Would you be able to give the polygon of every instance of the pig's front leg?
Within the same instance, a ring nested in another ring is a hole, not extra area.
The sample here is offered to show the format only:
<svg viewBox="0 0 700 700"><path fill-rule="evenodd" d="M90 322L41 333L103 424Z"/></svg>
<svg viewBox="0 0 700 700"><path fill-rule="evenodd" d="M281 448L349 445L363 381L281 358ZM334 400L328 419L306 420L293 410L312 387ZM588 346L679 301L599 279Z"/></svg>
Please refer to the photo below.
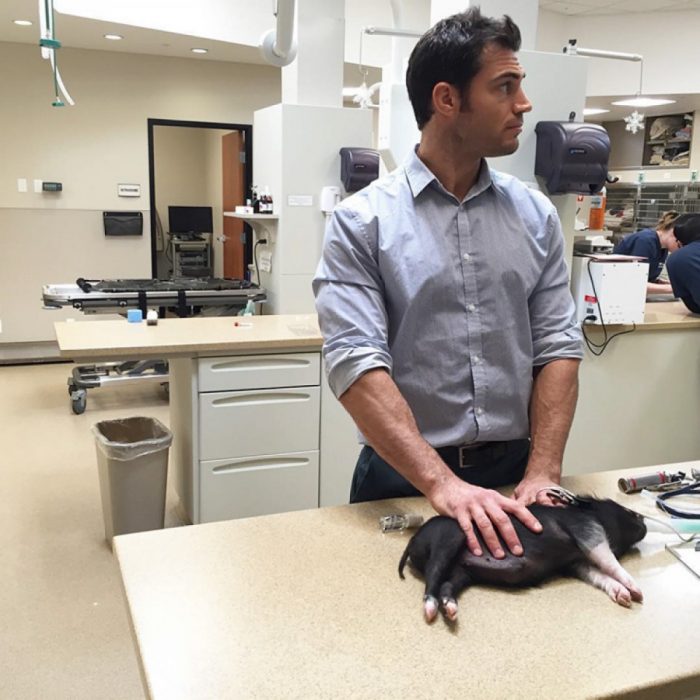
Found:
<svg viewBox="0 0 700 700"><path fill-rule="evenodd" d="M623 585L631 593L632 599L638 602L642 602L643 598L643 593L632 577L619 562L611 550L607 540L601 543L586 553L587 557L594 566Z"/></svg>
<svg viewBox="0 0 700 700"><path fill-rule="evenodd" d="M605 592L615 602L624 607L631 607L632 599L641 601L641 597L637 599L630 590L619 581L605 573L589 562L581 562L571 566L572 573L582 580Z"/></svg>
<svg viewBox="0 0 700 700"><path fill-rule="evenodd" d="M610 548L604 529L600 524L592 522L573 535L579 547L591 564L602 573L622 584L630 592L633 601L642 602L643 594L630 574L621 565Z"/></svg>

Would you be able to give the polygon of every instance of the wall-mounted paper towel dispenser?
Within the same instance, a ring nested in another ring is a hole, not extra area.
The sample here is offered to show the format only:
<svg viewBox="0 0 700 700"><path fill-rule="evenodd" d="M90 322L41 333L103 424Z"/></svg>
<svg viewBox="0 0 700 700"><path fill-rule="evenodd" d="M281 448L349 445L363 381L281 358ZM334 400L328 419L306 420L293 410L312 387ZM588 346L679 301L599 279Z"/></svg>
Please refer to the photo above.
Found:
<svg viewBox="0 0 700 700"><path fill-rule="evenodd" d="M608 164L610 152L610 141L607 131L599 124L568 121L542 121L537 123L535 130L537 137L535 174L543 178L549 194L559 194L572 193L588 195L596 193L605 185L608 174Z"/></svg>
<svg viewBox="0 0 700 700"><path fill-rule="evenodd" d="M376 150L365 148L342 147L340 151L341 161L341 179L346 192L355 192L363 188L379 176L379 154Z"/></svg>

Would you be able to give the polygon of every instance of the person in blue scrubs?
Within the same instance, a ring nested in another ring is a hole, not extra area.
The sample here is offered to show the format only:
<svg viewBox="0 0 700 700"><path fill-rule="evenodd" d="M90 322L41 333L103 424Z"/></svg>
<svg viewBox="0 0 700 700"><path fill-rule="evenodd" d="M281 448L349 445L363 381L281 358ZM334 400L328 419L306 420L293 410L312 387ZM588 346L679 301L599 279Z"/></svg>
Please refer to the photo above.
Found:
<svg viewBox="0 0 700 700"><path fill-rule="evenodd" d="M672 290L670 284L658 280L669 252L677 251L679 246L673 232L674 223L680 214L675 211L669 211L664 213L657 223L655 229L647 228L626 236L616 245L613 252L619 254L638 256L648 259L649 263L647 294L670 294Z"/></svg>
<svg viewBox="0 0 700 700"><path fill-rule="evenodd" d="M668 257L667 270L674 295L682 300L686 307L695 314L700 314L700 215L681 215L674 223L674 235L681 248Z"/></svg>

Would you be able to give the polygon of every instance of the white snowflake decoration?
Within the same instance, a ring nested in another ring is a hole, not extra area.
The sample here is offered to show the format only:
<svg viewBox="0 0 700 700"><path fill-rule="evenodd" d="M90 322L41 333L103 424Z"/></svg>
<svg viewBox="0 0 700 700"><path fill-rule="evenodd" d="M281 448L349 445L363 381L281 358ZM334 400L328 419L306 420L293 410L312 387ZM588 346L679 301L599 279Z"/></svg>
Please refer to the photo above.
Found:
<svg viewBox="0 0 700 700"><path fill-rule="evenodd" d="M635 110L632 114L624 118L626 124L625 129L635 135L643 126L645 117L644 115Z"/></svg>

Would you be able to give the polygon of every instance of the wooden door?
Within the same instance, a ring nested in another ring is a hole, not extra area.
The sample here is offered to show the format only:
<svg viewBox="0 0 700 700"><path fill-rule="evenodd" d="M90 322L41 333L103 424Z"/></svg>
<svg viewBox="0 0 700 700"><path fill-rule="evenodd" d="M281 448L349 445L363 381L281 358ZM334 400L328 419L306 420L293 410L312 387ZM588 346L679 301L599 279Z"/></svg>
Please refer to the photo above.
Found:
<svg viewBox="0 0 700 700"><path fill-rule="evenodd" d="M245 205L244 138L243 132L234 131L222 136L222 161L223 211L234 211L236 205ZM230 217L224 217L223 226L225 240L223 244L223 275L227 278L244 278L244 246L242 241L243 227L243 221Z"/></svg>

